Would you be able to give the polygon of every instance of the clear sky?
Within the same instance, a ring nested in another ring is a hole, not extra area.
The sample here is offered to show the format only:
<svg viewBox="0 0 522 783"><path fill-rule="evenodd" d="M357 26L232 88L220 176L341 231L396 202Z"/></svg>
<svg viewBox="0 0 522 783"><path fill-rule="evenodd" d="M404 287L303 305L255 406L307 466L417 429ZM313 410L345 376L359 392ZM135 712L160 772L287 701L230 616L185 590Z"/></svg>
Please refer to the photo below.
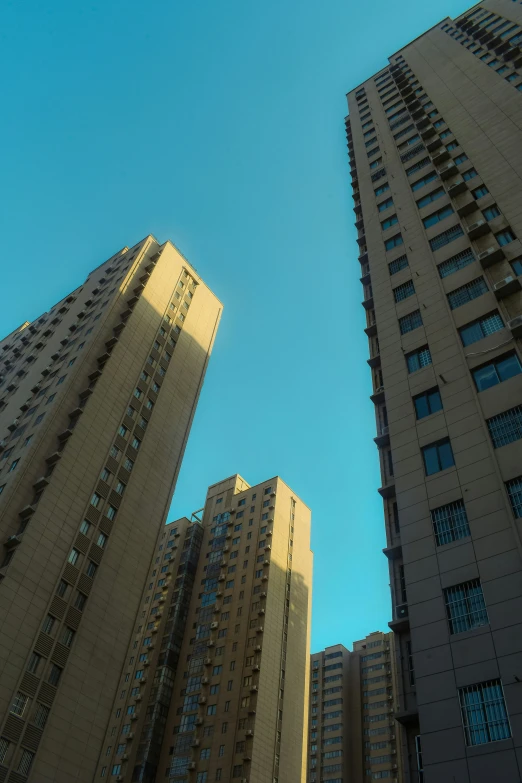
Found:
<svg viewBox="0 0 522 783"><path fill-rule="evenodd" d="M132 245L148 233L174 241L224 303L225 310L169 518L201 508L208 485L237 471L252 485L278 473L313 510L314 587L312 648L350 642L386 625L391 616L382 511L378 464L367 345L344 131L345 93L386 64L388 56L446 16L456 16L471 4L460 0L355 2L351 0L196 0L102 0L4 1L0 13L3 108L0 134L2 193L2 237L0 335L37 316L82 281L88 272L123 245Z"/></svg>

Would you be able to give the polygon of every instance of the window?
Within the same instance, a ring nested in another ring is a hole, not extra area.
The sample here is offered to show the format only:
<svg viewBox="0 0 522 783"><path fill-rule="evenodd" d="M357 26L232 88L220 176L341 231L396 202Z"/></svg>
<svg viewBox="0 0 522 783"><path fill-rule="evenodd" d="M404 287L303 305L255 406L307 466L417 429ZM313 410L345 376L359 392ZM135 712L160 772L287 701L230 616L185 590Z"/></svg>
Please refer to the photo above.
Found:
<svg viewBox="0 0 522 783"><path fill-rule="evenodd" d="M472 250L468 248L452 257L446 261L437 266L441 278L447 277L462 268L474 262L475 260Z"/></svg>
<svg viewBox="0 0 522 783"><path fill-rule="evenodd" d="M119 428L119 435L124 438L126 438L128 434L129 430L123 425L122 424Z"/></svg>
<svg viewBox="0 0 522 783"><path fill-rule="evenodd" d="M513 352L497 359L473 371L472 372L478 391L482 391L521 373L522 371L522 366L517 354Z"/></svg>
<svg viewBox="0 0 522 783"><path fill-rule="evenodd" d="M124 462L123 466L126 470L130 472L132 469L134 465L134 461L129 458L126 458Z"/></svg>
<svg viewBox="0 0 522 783"><path fill-rule="evenodd" d="M444 596L449 626L451 634L458 634L485 625L489 622L481 585L478 578L465 583L444 589Z"/></svg>
<svg viewBox="0 0 522 783"><path fill-rule="evenodd" d="M495 236L499 245L504 246L514 241L516 238L512 231L509 228L503 231L496 234Z"/></svg>
<svg viewBox="0 0 522 783"><path fill-rule="evenodd" d="M13 461L10 466L8 472L11 472L15 470L19 462L19 459L17 459Z"/></svg>
<svg viewBox="0 0 522 783"><path fill-rule="evenodd" d="M501 681L497 679L483 683L459 688L459 698L466 741L467 746L478 745L509 738L511 734Z"/></svg>
<svg viewBox="0 0 522 783"><path fill-rule="evenodd" d="M425 206L441 197L445 195L445 191L443 187L439 187L422 198L417 201L417 207L420 209Z"/></svg>
<svg viewBox="0 0 522 783"><path fill-rule="evenodd" d="M66 626L63 630L60 638L60 642L65 646L70 648L74 637L75 633L72 629Z"/></svg>
<svg viewBox="0 0 522 783"><path fill-rule="evenodd" d="M21 717L24 713L29 700L29 697L24 694L20 692L17 692L12 704L10 711L10 713Z"/></svg>
<svg viewBox="0 0 522 783"><path fill-rule="evenodd" d="M410 280L394 289L393 288L394 299L396 303L405 299L414 294L415 290L414 285L412 280Z"/></svg>
<svg viewBox="0 0 522 783"><path fill-rule="evenodd" d="M42 627L42 631L47 634L51 636L56 620L53 616L48 614L45 619Z"/></svg>
<svg viewBox="0 0 522 783"><path fill-rule="evenodd" d="M474 168L472 168L462 174L463 180L468 181L478 175Z"/></svg>
<svg viewBox="0 0 522 783"><path fill-rule="evenodd" d="M500 216L501 212L496 205L492 205L481 212L486 220L492 220L497 217Z"/></svg>
<svg viewBox="0 0 522 783"><path fill-rule="evenodd" d="M406 254L388 264L390 276L395 274L404 268L408 267L408 260Z"/></svg>
<svg viewBox="0 0 522 783"><path fill-rule="evenodd" d="M430 240L430 246L433 252L450 243L464 234L464 232L460 224L458 224L436 236Z"/></svg>
<svg viewBox="0 0 522 783"><path fill-rule="evenodd" d="M382 231L383 230L385 230L398 223L398 220L397 215L392 215L392 216L381 222Z"/></svg>
<svg viewBox="0 0 522 783"><path fill-rule="evenodd" d="M68 558L68 562L73 565L75 565L78 561L80 556L80 552L77 550L73 548Z"/></svg>
<svg viewBox="0 0 522 783"><path fill-rule="evenodd" d="M429 157L425 157L417 163L410 167L406 169L406 173L409 178L411 176L421 169L427 165L431 163L431 159Z"/></svg>
<svg viewBox="0 0 522 783"><path fill-rule="evenodd" d="M390 250L394 248L403 244L403 239L400 233L385 241L385 249Z"/></svg>
<svg viewBox="0 0 522 783"><path fill-rule="evenodd" d="M116 764L115 766L114 764L111 770L111 775L119 775L121 772L121 764Z"/></svg>
<svg viewBox="0 0 522 783"><path fill-rule="evenodd" d="M99 547L104 548L108 538L104 533L100 532L99 534L96 542Z"/></svg>
<svg viewBox="0 0 522 783"><path fill-rule="evenodd" d="M389 190L390 187L388 183L385 183L374 190L374 192L377 197L385 192Z"/></svg>
<svg viewBox="0 0 522 783"><path fill-rule="evenodd" d="M28 775L35 755L33 752L23 749L22 751L18 765L17 772L24 775Z"/></svg>
<svg viewBox="0 0 522 783"><path fill-rule="evenodd" d="M419 328L423 324L421 315L420 310L417 310L399 319L399 325L401 334L405 334L412 331L417 328Z"/></svg>
<svg viewBox="0 0 522 783"><path fill-rule="evenodd" d="M80 526L80 532L85 535L88 535L89 530L91 526L91 525L87 520L83 520Z"/></svg>
<svg viewBox="0 0 522 783"><path fill-rule="evenodd" d="M96 508L100 503L102 499L100 495L98 493L94 493L92 496L90 503L92 506Z"/></svg>
<svg viewBox="0 0 522 783"><path fill-rule="evenodd" d="M131 444L132 448L133 448L136 450L138 450L141 444L141 440L135 437L134 437Z"/></svg>
<svg viewBox="0 0 522 783"><path fill-rule="evenodd" d="M453 213L454 211L451 205L448 205L435 212L423 219L424 228L428 228L433 225L441 221Z"/></svg>
<svg viewBox="0 0 522 783"><path fill-rule="evenodd" d="M33 720L35 725L40 728L44 728L50 711L49 707L43 704L38 704ZM2 760L0 753L0 761Z"/></svg>
<svg viewBox="0 0 522 783"><path fill-rule="evenodd" d="M494 447L498 448L518 440L522 438L522 406L517 406L487 420L487 424Z"/></svg>
<svg viewBox="0 0 522 783"><path fill-rule="evenodd" d="M416 418L419 420L439 411L442 410L442 403L439 391L437 387L434 388L413 397L416 414Z"/></svg>
<svg viewBox="0 0 522 783"><path fill-rule="evenodd" d="M37 417L35 421L35 425L38 425L43 419L45 415L45 413L43 413L38 416Z"/></svg>
<svg viewBox="0 0 522 783"><path fill-rule="evenodd" d="M423 446L422 451L424 462L426 475L428 476L449 468L454 465L454 458L450 442L447 438L424 447Z"/></svg>
<svg viewBox="0 0 522 783"><path fill-rule="evenodd" d="M413 191L417 190L423 187L430 182L431 182L438 178L437 172L433 171L426 175L422 178L418 180L414 183L412 183L411 187Z"/></svg>
<svg viewBox="0 0 522 783"><path fill-rule="evenodd" d="M78 609L79 611L83 611L84 608L87 600L87 598L83 593L79 592L78 592L74 603L74 607Z"/></svg>
<svg viewBox="0 0 522 783"><path fill-rule="evenodd" d="M381 202L377 205L378 209L379 212L383 211L387 209L393 205L393 199L390 197L385 200Z"/></svg>
<svg viewBox="0 0 522 783"><path fill-rule="evenodd" d="M467 346L476 342L504 328L503 321L498 312L494 312L461 328L460 327L459 332L463 345Z"/></svg>
<svg viewBox="0 0 522 783"><path fill-rule="evenodd" d="M96 572L97 568L97 564L90 560L87 566L86 573L90 578L93 578Z"/></svg>
<svg viewBox="0 0 522 783"><path fill-rule="evenodd" d="M424 346L406 355L406 360L409 374L410 373L414 372L432 363L431 354L428 346Z"/></svg>
<svg viewBox="0 0 522 783"><path fill-rule="evenodd" d="M49 674L48 681L51 685L56 686L58 685L62 673L62 669L55 664L52 664Z"/></svg>
<svg viewBox="0 0 522 783"><path fill-rule="evenodd" d="M483 277L480 277L456 289L452 292L448 294L448 300L451 309L455 309L488 292L488 287Z"/></svg>
<svg viewBox="0 0 522 783"><path fill-rule="evenodd" d="M40 666L42 660L42 656L34 652L33 652L29 660L29 663L27 669L28 672L35 674L37 673Z"/></svg>

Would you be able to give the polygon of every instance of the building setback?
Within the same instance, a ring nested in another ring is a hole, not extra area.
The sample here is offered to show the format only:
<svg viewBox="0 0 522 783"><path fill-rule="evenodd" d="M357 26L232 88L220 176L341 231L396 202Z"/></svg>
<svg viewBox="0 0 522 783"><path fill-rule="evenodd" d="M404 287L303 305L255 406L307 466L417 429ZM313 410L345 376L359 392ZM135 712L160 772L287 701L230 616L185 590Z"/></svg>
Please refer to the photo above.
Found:
<svg viewBox="0 0 522 783"><path fill-rule="evenodd" d="M125 248L94 270L83 284L33 323L25 323L0 343L0 534L4 551L0 558L0 781L50 783L92 782L145 582L160 529L164 523L223 307L171 242L160 245L151 235L131 249Z"/></svg>
<svg viewBox="0 0 522 783"><path fill-rule="evenodd" d="M349 115L346 123L370 356L380 464L394 615L391 624L400 653L399 703L395 718L404 728L405 783L521 781L522 709L522 556L522 368L520 356L522 327L522 4L509 0L486 0L455 20L446 19L388 59L390 65L348 94Z"/></svg>
<svg viewBox="0 0 522 783"><path fill-rule="evenodd" d="M370 779L388 779L390 783L401 780L401 756L400 729L393 718L397 699L397 656L394 635L374 632L362 640L354 642L352 653L342 645L335 645L311 656L311 675L307 783L322 781L329 783L363 783Z"/></svg>
<svg viewBox="0 0 522 783"><path fill-rule="evenodd" d="M312 554L310 550L310 511L278 476L251 487L237 474L210 487L204 508L189 520L178 520L161 532L136 618L99 760L97 775L111 780L186 783L208 783L219 780L236 783L301 783L305 777L308 704L309 654Z"/></svg>

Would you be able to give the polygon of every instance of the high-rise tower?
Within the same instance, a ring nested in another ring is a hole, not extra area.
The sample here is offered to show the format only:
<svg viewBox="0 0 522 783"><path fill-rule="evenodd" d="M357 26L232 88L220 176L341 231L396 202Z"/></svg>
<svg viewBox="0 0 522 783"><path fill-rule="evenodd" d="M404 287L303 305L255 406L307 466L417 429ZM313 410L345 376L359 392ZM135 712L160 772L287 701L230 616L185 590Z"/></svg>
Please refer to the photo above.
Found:
<svg viewBox="0 0 522 783"><path fill-rule="evenodd" d="M251 487L237 474L209 487L205 507L192 518L196 521L174 523L161 533L128 648L99 761L97 776L125 781L210 783L218 780L234 783L301 783L305 780L312 556L310 549L310 510L278 476ZM185 562L179 552L192 550L192 596L181 606L180 580L186 577ZM173 638L177 618L180 633L184 625L184 637Z"/></svg>
<svg viewBox="0 0 522 783"><path fill-rule="evenodd" d="M388 59L390 65L348 94L349 116L346 121L368 338L382 482L394 615L391 624L401 652L400 702L394 718L406 728L406 781L473 783L497 780L522 781L520 761L522 694L522 627L519 616L522 594L522 345L522 69L522 4L508 0L486 0L454 21L447 18Z"/></svg>
<svg viewBox="0 0 522 783"><path fill-rule="evenodd" d="M156 540L167 513L221 313L221 304L170 241L161 246L151 235L131 249L125 248L92 272L84 283L36 321L24 324L0 343L1 362L0 411L0 533L4 552L0 560L0 781L50 783L92 782Z"/></svg>

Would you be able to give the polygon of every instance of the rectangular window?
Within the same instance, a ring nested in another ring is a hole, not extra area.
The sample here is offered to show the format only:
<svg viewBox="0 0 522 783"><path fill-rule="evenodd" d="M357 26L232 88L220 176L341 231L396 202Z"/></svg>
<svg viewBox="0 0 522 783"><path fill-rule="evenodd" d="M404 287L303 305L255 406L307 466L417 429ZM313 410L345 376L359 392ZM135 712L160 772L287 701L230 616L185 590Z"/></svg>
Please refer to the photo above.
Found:
<svg viewBox="0 0 522 783"><path fill-rule="evenodd" d="M383 211L387 209L392 206L393 206L393 199L390 197L381 202L377 205L378 209L379 212Z"/></svg>
<svg viewBox="0 0 522 783"><path fill-rule="evenodd" d="M385 192L389 190L390 187L388 183L385 183L374 190L374 192L377 197Z"/></svg>
<svg viewBox="0 0 522 783"><path fill-rule="evenodd" d="M468 181L477 176L477 172L473 167L462 174L464 181Z"/></svg>
<svg viewBox="0 0 522 783"><path fill-rule="evenodd" d="M29 700L28 696L20 692L15 695L10 711L10 713L21 717L24 713Z"/></svg>
<svg viewBox="0 0 522 783"><path fill-rule="evenodd" d="M34 753L30 751L22 749L22 751L18 765L17 770L20 774L28 776L34 757Z"/></svg>
<svg viewBox="0 0 522 783"><path fill-rule="evenodd" d="M446 205L437 211L431 214L422 220L425 228L429 228L449 216L454 212L452 205Z"/></svg>
<svg viewBox="0 0 522 783"><path fill-rule="evenodd" d="M428 346L424 346L406 355L406 360L409 374L429 365L432 363L431 353Z"/></svg>
<svg viewBox="0 0 522 783"><path fill-rule="evenodd" d="M395 274L404 268L408 267L408 260L406 255L403 255L388 264L390 276Z"/></svg>
<svg viewBox="0 0 522 783"><path fill-rule="evenodd" d="M406 169L406 173L409 178L411 176L423 168L431 163L430 157L425 157L417 163L410 167Z"/></svg>
<svg viewBox="0 0 522 783"><path fill-rule="evenodd" d="M464 235L464 232L460 224L458 224L436 236L430 240L430 246L432 251L435 251Z"/></svg>
<svg viewBox="0 0 522 783"><path fill-rule="evenodd" d="M479 579L475 579L443 590L450 631L450 634L456 634L474 629L485 625L489 622L481 585Z"/></svg>
<svg viewBox="0 0 522 783"><path fill-rule="evenodd" d="M448 294L448 300L451 309L455 309L488 292L488 287L483 277L480 277L456 289L452 292Z"/></svg>
<svg viewBox="0 0 522 783"><path fill-rule="evenodd" d="M415 292L414 284L412 280L410 280L394 289L393 288L394 299L396 303L404 300L414 294Z"/></svg>
<svg viewBox="0 0 522 783"><path fill-rule="evenodd" d="M500 216L501 212L496 205L492 205L481 212L486 220L492 220L497 217Z"/></svg>
<svg viewBox="0 0 522 783"><path fill-rule="evenodd" d="M466 741L467 746L479 745L510 738L511 734L501 681L498 679L474 685L459 688L459 698Z"/></svg>
<svg viewBox="0 0 522 783"><path fill-rule="evenodd" d="M411 190L415 191L423 187L427 184L437 179L438 177L437 173L434 171L426 175L422 178L411 184Z"/></svg>
<svg viewBox="0 0 522 783"><path fill-rule="evenodd" d="M471 191L472 195L475 200L478 200L489 193L489 191L485 185L482 185Z"/></svg>
<svg viewBox="0 0 522 783"><path fill-rule="evenodd" d="M61 668L54 664L52 664L49 674L48 681L51 685L56 686L58 685L62 672Z"/></svg>
<svg viewBox="0 0 522 783"><path fill-rule="evenodd" d="M495 416L487 420L487 424L494 447L499 448L522 438L522 406L517 406L513 408Z"/></svg>
<svg viewBox="0 0 522 783"><path fill-rule="evenodd" d="M514 241L515 241L516 237L510 229L505 230L495 234L497 241L500 246L504 246Z"/></svg>
<svg viewBox="0 0 522 783"><path fill-rule="evenodd" d="M443 409L442 403L438 387L436 387L413 397L417 421Z"/></svg>
<svg viewBox="0 0 522 783"><path fill-rule="evenodd" d="M517 354L514 352L498 358L491 362L477 369L472 371L472 374L478 391L483 391L521 373L522 371L522 366Z"/></svg>
<svg viewBox="0 0 522 783"><path fill-rule="evenodd" d="M436 200L445 195L446 191L441 186L417 201L417 207L420 209Z"/></svg>
<svg viewBox="0 0 522 783"><path fill-rule="evenodd" d="M439 277L444 278L454 273L460 269L474 262L475 258L471 249L468 248L438 265Z"/></svg>
<svg viewBox="0 0 522 783"><path fill-rule="evenodd" d="M38 704L34 717L33 721L36 726L43 729L45 726L51 708L43 704Z"/></svg>
<svg viewBox="0 0 522 783"><path fill-rule="evenodd" d="M405 334L414 330L419 327L423 324L420 310L417 310L399 319L399 325L401 334Z"/></svg>
<svg viewBox="0 0 522 783"><path fill-rule="evenodd" d="M431 517L437 546L441 546L466 537L471 536L464 503L461 499L452 503L431 510Z"/></svg>
<svg viewBox="0 0 522 783"><path fill-rule="evenodd" d="M398 223L398 220L397 215L393 215L381 222L381 227L383 231L389 228Z"/></svg>
<svg viewBox="0 0 522 783"><path fill-rule="evenodd" d="M501 317L498 312L493 312L459 329L459 333L464 346L470 345L504 328L504 324Z"/></svg>
<svg viewBox="0 0 522 783"><path fill-rule="evenodd" d="M422 453L424 461L426 475L428 476L449 468L454 465L454 458L450 442L447 438L422 448Z"/></svg>

